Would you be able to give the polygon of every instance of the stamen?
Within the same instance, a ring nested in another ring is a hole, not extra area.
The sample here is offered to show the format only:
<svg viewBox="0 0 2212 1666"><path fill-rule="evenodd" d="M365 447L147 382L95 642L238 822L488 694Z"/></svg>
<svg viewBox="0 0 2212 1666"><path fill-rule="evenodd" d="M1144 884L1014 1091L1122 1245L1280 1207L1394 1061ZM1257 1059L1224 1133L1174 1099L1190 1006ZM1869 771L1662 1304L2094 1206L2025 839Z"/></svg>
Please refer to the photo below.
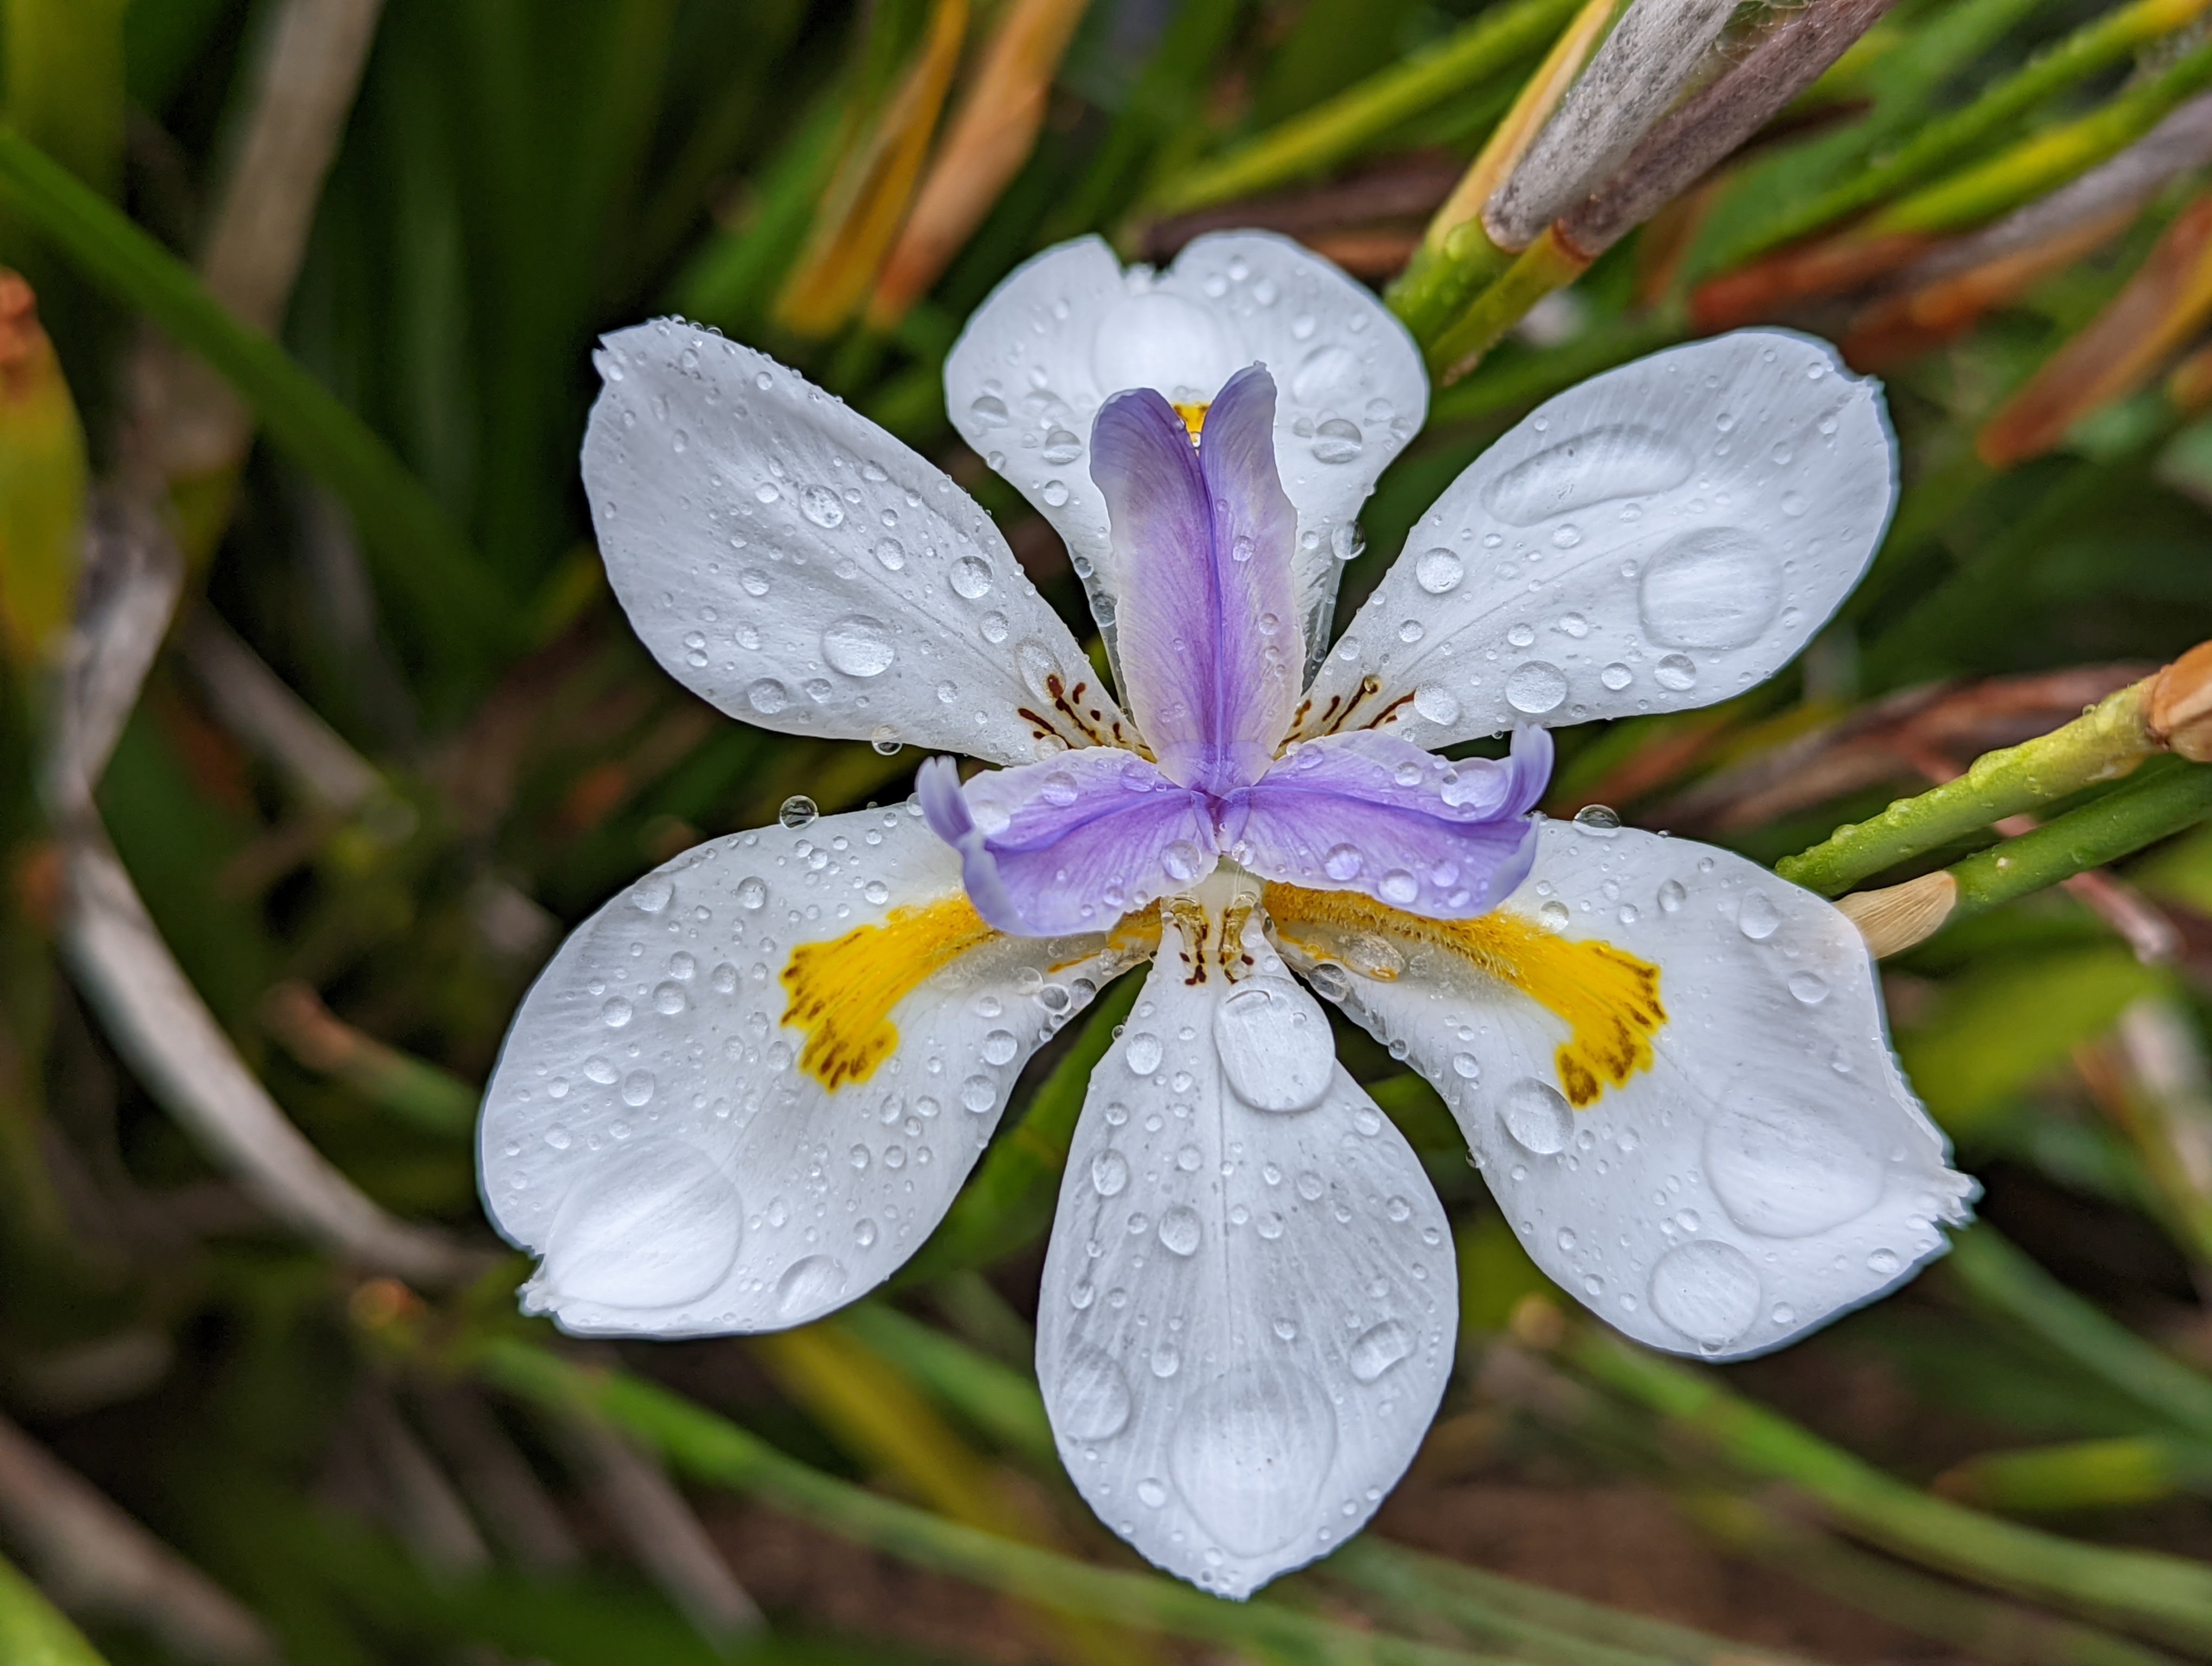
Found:
<svg viewBox="0 0 2212 1666"><path fill-rule="evenodd" d="M796 945L780 978L789 994L782 1025L800 1028L808 1037L799 1061L801 1068L830 1091L868 1079L898 1045L898 1031L888 1015L913 990L945 964L999 936L962 894L927 906L895 909L880 924L861 926L834 939Z"/></svg>
<svg viewBox="0 0 2212 1666"><path fill-rule="evenodd" d="M1607 1086L1619 1086L1654 1062L1653 1037L1668 1018L1660 998L1660 969L1602 939L1567 939L1521 915L1502 909L1468 921L1435 921L1396 910L1353 891L1323 891L1270 883L1262 901L1280 939L1316 959L1347 960L1346 949L1380 934L1447 952L1481 974L1519 990L1567 1023L1571 1034L1554 1055L1562 1093L1578 1110L1595 1104ZM1387 981L1398 970L1370 954L1362 970Z"/></svg>

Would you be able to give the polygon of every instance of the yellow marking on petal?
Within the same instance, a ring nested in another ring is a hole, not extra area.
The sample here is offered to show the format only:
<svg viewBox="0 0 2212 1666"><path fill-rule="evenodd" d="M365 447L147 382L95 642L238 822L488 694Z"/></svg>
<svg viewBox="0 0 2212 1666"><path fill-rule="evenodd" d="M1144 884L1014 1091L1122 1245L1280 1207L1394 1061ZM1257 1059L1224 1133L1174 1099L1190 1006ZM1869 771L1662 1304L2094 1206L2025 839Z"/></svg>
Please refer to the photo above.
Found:
<svg viewBox="0 0 2212 1666"><path fill-rule="evenodd" d="M1192 446L1195 448L1200 444L1202 428L1210 407L1211 401L1194 403L1171 402L1172 406L1188 430Z"/></svg>
<svg viewBox="0 0 2212 1666"><path fill-rule="evenodd" d="M1501 909L1468 921L1432 921L1389 908L1356 892L1315 891L1279 883L1266 886L1262 903L1281 938L1319 958L1335 958L1367 975L1387 980L1398 976L1405 962L1391 941L1433 948L1455 957L1479 972L1519 990L1567 1023L1571 1034L1554 1055L1561 1090L1572 1106L1583 1110L1654 1062L1653 1037L1668 1018L1660 996L1661 970L1606 940L1565 939L1522 915Z"/></svg>
<svg viewBox="0 0 2212 1666"><path fill-rule="evenodd" d="M913 990L946 964L1000 935L980 918L964 893L929 905L894 909L881 923L859 927L834 939L796 945L780 977L789 995L782 1025L799 1028L808 1036L799 1059L800 1068L830 1091L866 1080L896 1049L900 1035L888 1015Z"/></svg>

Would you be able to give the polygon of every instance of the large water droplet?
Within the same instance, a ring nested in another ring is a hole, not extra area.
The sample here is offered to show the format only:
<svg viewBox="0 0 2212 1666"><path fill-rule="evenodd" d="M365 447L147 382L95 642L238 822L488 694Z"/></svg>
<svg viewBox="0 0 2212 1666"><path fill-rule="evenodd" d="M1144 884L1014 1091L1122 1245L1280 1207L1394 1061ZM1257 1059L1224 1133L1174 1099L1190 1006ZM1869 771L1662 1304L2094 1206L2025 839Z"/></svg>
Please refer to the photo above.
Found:
<svg viewBox="0 0 2212 1666"><path fill-rule="evenodd" d="M1883 1170L1877 1153L1866 1148L1841 1119L1811 1106L1754 1103L1733 1106L1711 1126L1705 1145L1708 1182L1729 1216L1745 1230L1772 1238L1798 1238L1824 1231L1863 1216L1875 1207L1883 1189Z"/></svg>
<svg viewBox="0 0 2212 1666"><path fill-rule="evenodd" d="M1647 562L1641 580L1639 609L1646 631L1654 640L1674 648L1734 649L1755 641L1772 622L1782 603L1783 579L1779 565L1760 543L1739 530L1717 527L1684 532L1668 543Z"/></svg>
<svg viewBox="0 0 2212 1666"><path fill-rule="evenodd" d="M1305 1110L1322 1102L1334 1070L1334 1048L1330 1029L1321 1011L1304 992L1286 981L1263 979L1246 982L1222 1000L1214 1012L1214 1043L1229 1085L1240 1099L1258 1110L1285 1113Z"/></svg>
<svg viewBox="0 0 2212 1666"><path fill-rule="evenodd" d="M763 677L751 683L746 690L747 702L757 714L770 717L783 711L792 703L789 690L779 679Z"/></svg>
<svg viewBox="0 0 2212 1666"><path fill-rule="evenodd" d="M854 614L838 619L825 629L823 637L823 656L833 668L855 678L878 676L892 664L896 655L889 626L870 616Z"/></svg>
<svg viewBox="0 0 2212 1666"><path fill-rule="evenodd" d="M1327 344L1310 351L1291 374L1289 390L1293 398L1301 404L1316 405L1328 402L1331 394L1349 387L1358 376L1359 363L1351 350L1340 344Z"/></svg>
<svg viewBox="0 0 2212 1666"><path fill-rule="evenodd" d="M1307 1530L1316 1498L1332 1465L1339 1438L1334 1414L1327 1395L1310 1375L1292 1365L1254 1362L1229 1371L1193 1400L1176 1423L1168 1455L1170 1475L1188 1509L1223 1549L1239 1555L1257 1556L1279 1548Z"/></svg>
<svg viewBox="0 0 2212 1666"><path fill-rule="evenodd" d="M1705 1349L1718 1349L1735 1341L1755 1321L1760 1303L1760 1283L1754 1266L1740 1249L1717 1240L1702 1239L1679 1245L1662 1257L1653 1269L1650 1287L1651 1307L1664 1322Z"/></svg>
<svg viewBox="0 0 2212 1666"><path fill-rule="evenodd" d="M635 1150L598 1166L564 1198L547 1237L542 1277L562 1297L632 1310L674 1306L704 1294L720 1282L736 1258L743 1213L735 1188L702 1152L665 1140Z"/></svg>
<svg viewBox="0 0 2212 1666"><path fill-rule="evenodd" d="M1448 548L1437 547L1424 552L1416 560L1414 573L1419 586L1428 593L1439 595L1449 593L1461 583L1465 567L1460 556Z"/></svg>
<svg viewBox="0 0 2212 1666"><path fill-rule="evenodd" d="M1170 879L1179 884L1186 884L1198 878L1206 864L1206 858L1196 844L1188 840L1175 840L1162 849L1160 859L1162 868Z"/></svg>
<svg viewBox="0 0 2212 1666"><path fill-rule="evenodd" d="M1417 690L1413 702L1415 713L1425 721L1441 726L1449 726L1457 721L1462 709L1459 699L1440 684L1424 684Z"/></svg>
<svg viewBox="0 0 2212 1666"><path fill-rule="evenodd" d="M1046 435L1041 455L1045 462L1057 466L1071 463L1081 455L1083 447L1081 440L1072 431L1060 428L1053 428Z"/></svg>
<svg viewBox="0 0 2212 1666"><path fill-rule="evenodd" d="M808 826L817 819L819 812L817 806L811 799L803 794L795 794L787 798L780 808L778 817L779 822L785 829L796 830Z"/></svg>
<svg viewBox="0 0 2212 1666"><path fill-rule="evenodd" d="M1415 1344L1413 1331L1402 1322L1395 1319L1382 1322L1365 1331L1353 1341L1348 1353L1348 1365L1354 1377L1363 1383L1374 1382L1411 1353Z"/></svg>
<svg viewBox="0 0 2212 1666"><path fill-rule="evenodd" d="M1011 414L1003 399L994 395L985 393L970 401L969 413L976 423L986 428L1006 427L1011 422Z"/></svg>
<svg viewBox="0 0 2212 1666"><path fill-rule="evenodd" d="M764 882L757 877L749 876L740 881L736 888L735 896L740 906L748 910L756 910L764 906L768 897L768 891Z"/></svg>
<svg viewBox="0 0 2212 1666"><path fill-rule="evenodd" d="M1159 1037L1151 1031L1137 1031L1127 1035L1124 1058L1129 1069L1139 1076L1150 1076L1159 1069L1164 1050Z"/></svg>
<svg viewBox="0 0 2212 1666"><path fill-rule="evenodd" d="M1545 661L1529 660L1516 667L1507 678L1506 699L1516 710L1529 715L1540 715L1556 709L1566 697L1568 688L1567 678L1559 667Z"/></svg>
<svg viewBox="0 0 2212 1666"><path fill-rule="evenodd" d="M776 1288L777 1311L786 1321L795 1323L816 1317L837 1305L848 1282L847 1269L831 1256L807 1256L792 1264L779 1279Z"/></svg>
<svg viewBox="0 0 2212 1666"><path fill-rule="evenodd" d="M1754 941L1764 941L1772 937L1782 924L1782 915L1774 903L1763 891L1753 891L1746 894L1739 906L1737 919L1740 931L1747 938Z"/></svg>
<svg viewBox="0 0 2212 1666"><path fill-rule="evenodd" d="M1119 1195L1127 1186L1129 1177L1129 1168L1125 1158L1119 1152L1109 1149L1097 1155L1091 1164L1091 1179L1094 1189L1101 1196L1110 1197Z"/></svg>
<svg viewBox="0 0 2212 1666"><path fill-rule="evenodd" d="M1654 679L1663 688L1673 692L1685 692L1695 685L1698 675L1696 663L1686 654L1671 654L1662 658L1653 668Z"/></svg>
<svg viewBox="0 0 2212 1666"><path fill-rule="evenodd" d="M1197 1213L1188 1207L1177 1206L1168 1210L1161 1216L1158 1229L1159 1240L1164 1247L1176 1255L1187 1257L1195 1253L1201 1241L1202 1227Z"/></svg>
<svg viewBox="0 0 2212 1666"><path fill-rule="evenodd" d="M1079 1441L1098 1441L1113 1438L1127 1425L1132 1408L1132 1396L1127 1379L1120 1366L1103 1352L1086 1348L1069 1359L1053 1399L1054 1430L1062 1438Z"/></svg>
<svg viewBox="0 0 2212 1666"><path fill-rule="evenodd" d="M1363 437L1358 425L1346 419L1332 418L1316 426L1312 453L1317 461L1330 465L1340 465L1351 462L1359 455L1363 448Z"/></svg>
<svg viewBox="0 0 2212 1666"><path fill-rule="evenodd" d="M1628 424L1595 428L1545 450L1502 474L1484 490L1483 500L1491 512L1513 526L1528 526L1553 516L1619 498L1645 496L1670 489L1687 479L1694 465L1688 450L1659 432Z"/></svg>
<svg viewBox="0 0 2212 1666"><path fill-rule="evenodd" d="M1572 1113L1564 1096L1547 1084L1529 1077L1512 1085L1504 1095L1499 1115L1508 1134L1522 1146L1535 1155L1551 1155L1564 1150L1572 1132Z"/></svg>
<svg viewBox="0 0 2212 1666"><path fill-rule="evenodd" d="M948 581L952 589L960 596L971 600L980 599L990 590L994 575L990 563L981 556L965 556L953 562L949 571Z"/></svg>
<svg viewBox="0 0 2212 1666"><path fill-rule="evenodd" d="M805 487L799 492L799 502L802 513L810 522L825 529L836 528L844 521L844 511L835 493L821 485Z"/></svg>
<svg viewBox="0 0 2212 1666"><path fill-rule="evenodd" d="M1150 386L1172 398L1208 398L1249 356L1231 341L1228 322L1212 309L1164 290L1156 289L1120 300L1100 320L1092 349L1093 370L1100 390L1119 390Z"/></svg>

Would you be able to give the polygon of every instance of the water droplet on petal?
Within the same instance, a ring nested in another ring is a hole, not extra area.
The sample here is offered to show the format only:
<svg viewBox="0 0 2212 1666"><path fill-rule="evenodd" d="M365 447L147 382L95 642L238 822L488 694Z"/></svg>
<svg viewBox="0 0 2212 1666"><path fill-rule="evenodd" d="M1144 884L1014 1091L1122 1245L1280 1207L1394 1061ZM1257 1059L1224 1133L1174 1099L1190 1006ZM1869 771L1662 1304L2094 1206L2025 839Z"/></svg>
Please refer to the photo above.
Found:
<svg viewBox="0 0 2212 1666"><path fill-rule="evenodd" d="M965 556L952 563L947 580L956 593L967 599L977 599L987 594L992 587L994 574L990 563L980 556Z"/></svg>
<svg viewBox="0 0 2212 1666"><path fill-rule="evenodd" d="M1506 1091L1499 1115L1508 1134L1525 1149L1537 1155L1552 1155L1565 1150L1572 1131L1572 1113L1564 1096L1547 1084L1529 1077L1520 1081Z"/></svg>
<svg viewBox="0 0 2212 1666"><path fill-rule="evenodd" d="M1730 1218L1747 1231L1768 1237L1790 1239L1813 1236L1859 1218L1875 1207L1883 1189L1884 1175L1879 1156L1859 1140L1842 1119L1814 1106L1754 1102L1733 1105L1712 1124L1705 1143L1707 1180Z"/></svg>
<svg viewBox="0 0 2212 1666"><path fill-rule="evenodd" d="M675 1305L704 1294L720 1282L736 1257L743 1213L735 1189L712 1162L693 1148L665 1141L634 1150L598 1167L565 1197L547 1237L542 1277L559 1296L621 1308L648 1310Z"/></svg>
<svg viewBox="0 0 2212 1666"><path fill-rule="evenodd" d="M811 824L818 818L818 808L811 799L803 794L794 794L786 799L778 812L778 821L785 829L797 830Z"/></svg>
<svg viewBox="0 0 2212 1666"><path fill-rule="evenodd" d="M896 654L888 625L869 616L855 614L839 618L825 629L823 637L823 657L835 670L854 678L871 678L880 674L893 663Z"/></svg>
<svg viewBox="0 0 2212 1666"><path fill-rule="evenodd" d="M1169 1469L1176 1487L1201 1526L1227 1551L1241 1556L1257 1556L1279 1548L1307 1530L1316 1499L1334 1462L1339 1439L1335 1415L1328 1396L1304 1370L1277 1361L1255 1361L1233 1368L1190 1402L1170 1437Z"/></svg>
<svg viewBox="0 0 2212 1666"><path fill-rule="evenodd" d="M1265 979L1245 982L1216 1007L1213 1023L1214 1042L1228 1085L1241 1100L1258 1110L1283 1113L1305 1110L1322 1102L1334 1073L1334 1044L1326 1018L1289 982ZM1133 1067L1136 1037L1131 1038L1131 1061Z"/></svg>
<svg viewBox="0 0 2212 1666"><path fill-rule="evenodd" d="M1348 1353L1348 1365L1355 1379L1364 1383L1373 1383L1410 1354L1415 1343L1412 1330L1399 1320L1388 1320L1365 1331L1353 1341Z"/></svg>
<svg viewBox="0 0 2212 1666"><path fill-rule="evenodd" d="M773 716L787 709L792 702L789 690L779 679L764 677L751 683L746 690L747 702L757 713L764 716Z"/></svg>
<svg viewBox="0 0 2212 1666"><path fill-rule="evenodd" d="M1696 665L1686 654L1674 654L1662 658L1654 667L1653 676L1662 688L1674 692L1686 692L1696 684L1698 673Z"/></svg>
<svg viewBox="0 0 2212 1666"><path fill-rule="evenodd" d="M1109 1150L1100 1153L1093 1159L1091 1171L1093 1188L1102 1197L1117 1196L1126 1187L1129 1177L1129 1169L1125 1158L1117 1151Z"/></svg>
<svg viewBox="0 0 2212 1666"><path fill-rule="evenodd" d="M1751 891L1745 895L1739 907L1737 920L1739 929L1746 938L1754 941L1764 941L1772 937L1782 924L1782 915L1775 904L1763 891Z"/></svg>
<svg viewBox="0 0 2212 1666"><path fill-rule="evenodd" d="M1437 547L1425 551L1417 558L1414 569L1416 580L1421 588L1431 594L1440 595L1451 592L1462 582L1465 567L1460 556L1448 548Z"/></svg>
<svg viewBox="0 0 2212 1666"><path fill-rule="evenodd" d="M1779 610L1784 588L1780 565L1761 543L1736 529L1713 526L1685 532L1671 540L1644 565L1639 592L1639 611L1645 629L1654 640L1671 647L1713 649L1737 648L1759 639Z"/></svg>
<svg viewBox="0 0 2212 1666"><path fill-rule="evenodd" d="M843 1264L830 1257L818 1255L804 1257L792 1264L777 1281L776 1303L779 1315L788 1322L798 1322L817 1316L837 1304L848 1280Z"/></svg>
<svg viewBox="0 0 2212 1666"><path fill-rule="evenodd" d="M799 502L802 513L809 521L826 530L841 526L845 517L843 508L832 491L820 485L805 487L799 492Z"/></svg>
<svg viewBox="0 0 2212 1666"><path fill-rule="evenodd" d="M1539 715L1555 710L1565 699L1568 690L1567 678L1558 666L1539 660L1523 662L1508 676L1505 692L1508 702L1516 710L1529 715Z"/></svg>
<svg viewBox="0 0 2212 1666"><path fill-rule="evenodd" d="M1151 1031L1135 1031L1126 1037L1125 1059L1129 1070L1140 1076L1150 1076L1159 1069L1164 1050L1159 1037Z"/></svg>
<svg viewBox="0 0 2212 1666"><path fill-rule="evenodd" d="M1188 1207L1177 1206L1168 1210L1161 1217L1158 1229L1158 1238L1164 1246L1176 1255L1187 1257L1195 1253L1201 1241L1202 1227L1197 1213Z"/></svg>
<svg viewBox="0 0 2212 1666"><path fill-rule="evenodd" d="M1714 1239L1701 1239L1677 1246L1662 1256L1652 1271L1650 1286L1651 1307L1664 1322L1705 1349L1717 1350L1735 1341L1755 1321L1762 1295L1758 1274L1750 1259L1735 1246Z"/></svg>

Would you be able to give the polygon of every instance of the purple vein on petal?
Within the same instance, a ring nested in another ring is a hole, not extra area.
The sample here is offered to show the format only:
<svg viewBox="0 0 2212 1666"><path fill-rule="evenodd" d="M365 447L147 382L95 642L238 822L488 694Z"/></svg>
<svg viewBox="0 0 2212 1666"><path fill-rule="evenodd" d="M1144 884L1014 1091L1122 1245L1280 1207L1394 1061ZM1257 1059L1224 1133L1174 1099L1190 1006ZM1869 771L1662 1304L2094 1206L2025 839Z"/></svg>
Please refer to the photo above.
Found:
<svg viewBox="0 0 2212 1666"><path fill-rule="evenodd" d="M1286 727L1296 695L1295 667L1302 660L1291 569L1297 519L1277 474L1273 446L1275 384L1263 367L1254 365L1232 376L1209 408L1196 449L1175 409L1148 388L1115 395L1101 409L1093 430L1091 472L1105 499L1122 585L1116 617L1123 674L1132 711L1170 780L1219 795L1249 785L1263 775Z"/></svg>
<svg viewBox="0 0 2212 1666"><path fill-rule="evenodd" d="M1212 825L1200 796L1170 781L1150 762L1117 748L1089 748L1028 765L983 773L963 786L950 758L929 759L917 775L917 795L931 828L961 854L963 883L978 913L994 927L1018 935L1041 936L1108 929L1124 914L1203 878L1217 860Z"/></svg>
<svg viewBox="0 0 2212 1666"><path fill-rule="evenodd" d="M1239 812L1224 819L1224 844L1232 856L1259 876L1313 888L1355 890L1399 909L1435 918L1469 918L1490 909L1525 878L1534 851L1534 824L1527 818L1549 779L1553 748L1546 731L1516 730L1509 759L1451 763L1394 735L1371 731L1328 737L1296 748L1239 799Z"/></svg>

